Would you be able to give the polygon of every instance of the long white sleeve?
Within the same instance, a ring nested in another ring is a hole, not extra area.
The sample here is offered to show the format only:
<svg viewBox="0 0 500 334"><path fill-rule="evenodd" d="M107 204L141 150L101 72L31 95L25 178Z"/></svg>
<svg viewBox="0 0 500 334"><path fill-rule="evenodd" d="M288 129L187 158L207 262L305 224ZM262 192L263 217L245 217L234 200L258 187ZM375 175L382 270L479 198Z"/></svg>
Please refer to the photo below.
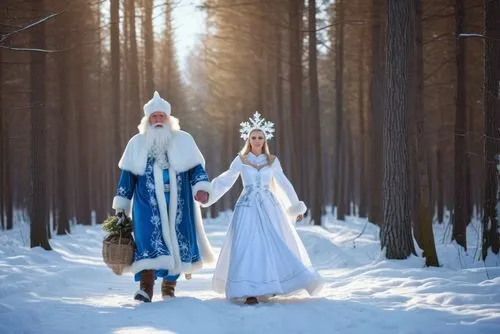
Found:
<svg viewBox="0 0 500 334"><path fill-rule="evenodd" d="M282 167L278 158L274 158L277 160L273 162L274 172L274 177L279 186L285 193L290 203L290 207L287 208L288 213L292 216L297 216L306 212L307 208L304 202L300 201L293 186L284 173Z"/></svg>
<svg viewBox="0 0 500 334"><path fill-rule="evenodd" d="M201 206L208 207L216 202L233 186L241 172L241 161L238 155L232 162L228 170L224 172L215 178L211 181L212 187L212 192L209 199L209 202Z"/></svg>

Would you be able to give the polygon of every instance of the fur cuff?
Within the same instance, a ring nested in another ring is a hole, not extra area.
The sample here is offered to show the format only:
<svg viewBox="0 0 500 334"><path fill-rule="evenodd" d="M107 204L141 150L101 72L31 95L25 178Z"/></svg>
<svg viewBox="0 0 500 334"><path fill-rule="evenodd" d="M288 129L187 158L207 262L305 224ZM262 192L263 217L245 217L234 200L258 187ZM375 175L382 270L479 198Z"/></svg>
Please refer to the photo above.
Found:
<svg viewBox="0 0 500 334"><path fill-rule="evenodd" d="M130 210L131 200L121 196L115 196L113 200L112 207L113 209L118 210L116 209L121 209L126 213L128 213Z"/></svg>
<svg viewBox="0 0 500 334"><path fill-rule="evenodd" d="M303 214L307 211L307 208L304 202L302 201L300 201L290 206L287 210L288 214L295 217L296 216Z"/></svg>
<svg viewBox="0 0 500 334"><path fill-rule="evenodd" d="M197 182L192 188L193 193L193 197L197 192L201 190L207 192L209 196L209 200L210 200L212 193L212 186L210 182L206 181L199 181L201 182Z"/></svg>

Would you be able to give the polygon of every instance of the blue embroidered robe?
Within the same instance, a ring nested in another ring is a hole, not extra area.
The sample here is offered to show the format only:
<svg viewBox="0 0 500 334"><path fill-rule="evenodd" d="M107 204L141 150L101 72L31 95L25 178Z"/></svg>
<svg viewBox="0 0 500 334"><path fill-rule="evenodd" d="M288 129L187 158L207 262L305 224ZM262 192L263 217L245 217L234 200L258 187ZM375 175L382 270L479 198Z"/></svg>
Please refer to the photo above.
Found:
<svg viewBox="0 0 500 334"><path fill-rule="evenodd" d="M156 275L162 277L176 275L182 272L191 272L201 267L204 259L210 261L212 257L210 247L203 229L199 205L193 199L194 194L199 190L210 192L211 188L202 161L189 168L187 166L192 165L200 159L193 159L175 164L174 159L182 159L176 150L168 150L168 159L171 163L169 168L162 170L152 157L142 156L146 161L143 173L137 173L137 165L127 163L127 154L137 160L138 154L130 154L130 141L120 163L122 171L113 205L114 208L128 209L127 205L132 200L132 217L134 224L134 237L136 245L136 250L134 260L130 270L135 273L138 281L140 271L147 269L156 269ZM173 143L185 148L192 146L186 144L186 140L174 140ZM183 154L190 154L189 149L183 149ZM136 145L131 150L135 150L142 145ZM194 154L200 154L196 147Z"/></svg>

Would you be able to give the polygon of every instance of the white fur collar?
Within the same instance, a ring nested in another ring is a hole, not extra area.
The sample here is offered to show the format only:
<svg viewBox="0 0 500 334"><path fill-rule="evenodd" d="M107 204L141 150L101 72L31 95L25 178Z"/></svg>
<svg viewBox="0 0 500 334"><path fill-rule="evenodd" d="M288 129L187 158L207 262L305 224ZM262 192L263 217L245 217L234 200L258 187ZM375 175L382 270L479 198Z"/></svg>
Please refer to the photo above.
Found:
<svg viewBox="0 0 500 334"><path fill-rule="evenodd" d="M184 172L200 164L204 167L205 161L192 136L188 133L181 130L175 130L167 150L170 165L177 173ZM127 170L136 175L143 175L146 167L148 154L147 143L145 135L141 134L136 134L128 143L118 165L120 169Z"/></svg>

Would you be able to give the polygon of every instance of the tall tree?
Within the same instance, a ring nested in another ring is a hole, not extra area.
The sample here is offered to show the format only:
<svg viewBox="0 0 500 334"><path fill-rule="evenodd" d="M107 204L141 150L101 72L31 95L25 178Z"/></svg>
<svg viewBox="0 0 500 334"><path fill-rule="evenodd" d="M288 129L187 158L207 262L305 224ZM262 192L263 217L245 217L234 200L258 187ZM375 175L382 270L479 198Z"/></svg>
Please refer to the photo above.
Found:
<svg viewBox="0 0 500 334"><path fill-rule="evenodd" d="M292 179L297 188L297 192L301 195L300 182L301 178L299 166L300 165L299 152L303 152L300 139L301 127L300 121L302 116L302 48L302 36L300 31L302 16L303 0L289 0L289 15L288 19L289 29L289 90L290 116L291 118L292 132L297 135L292 136L292 148L291 152L292 162Z"/></svg>
<svg viewBox="0 0 500 334"><path fill-rule="evenodd" d="M70 137L69 121L70 99L70 92L67 87L70 87L70 51L66 51L58 53L59 89L59 114L57 128L59 140L57 146L56 169L57 181L56 200L58 211L56 217L56 227L58 235L70 233L70 227L69 223L70 217L68 205L69 204L67 188L68 174L69 167L65 162L67 158L67 148ZM60 31L60 43L61 49L68 49L70 44L72 33L70 27L71 17L75 14L75 10L68 10L59 17Z"/></svg>
<svg viewBox="0 0 500 334"><path fill-rule="evenodd" d="M417 207L412 209L417 211L416 216L418 220L415 224L419 229L419 244L423 249L423 254L426 259L426 266L439 266L435 245L432 226L432 220L430 202L429 175L428 170L429 168L427 160L428 151L427 139L424 130L424 113L425 111L423 103L423 58L422 35L422 7L421 0L412 0L414 7L413 24L414 50L412 57L413 77L413 86L409 86L411 91L409 95L414 97L412 103L412 110L414 117L416 128L417 173L418 183L418 195Z"/></svg>
<svg viewBox="0 0 500 334"><path fill-rule="evenodd" d="M309 191L311 198L312 205L311 210L311 217L316 225L321 225L321 220L323 200L322 191L322 160L320 119L318 81L317 58L316 18L316 0L309 0L308 4L309 32L309 90L310 98L309 117L311 118L312 126L311 133L313 137L311 138L315 144L312 154L313 160L313 168L309 174L311 177L309 181L311 189Z"/></svg>
<svg viewBox="0 0 500 334"><path fill-rule="evenodd" d="M144 44L145 54L144 58L145 66L145 95L148 96L152 95L155 87L153 71L154 55L154 48L153 25L152 21L153 7L153 1L144 1L144 18L143 22L144 30Z"/></svg>
<svg viewBox="0 0 500 334"><path fill-rule="evenodd" d="M113 142L114 150L113 155L115 158L115 162L119 160L120 151L122 147L121 143L120 134L121 127L120 126L120 69L120 53L119 30L119 0L110 0L110 11L111 19L110 23L111 43L111 106L111 110L115 121L113 125L114 138ZM117 171L115 167L112 174L113 179L117 179Z"/></svg>
<svg viewBox="0 0 500 334"><path fill-rule="evenodd" d="M383 221L383 214L382 191L383 169L382 131L384 103L385 67L384 56L385 48L385 41L384 36L385 28L384 9L386 5L386 0L372 0L372 46L371 69L370 92L370 178L371 182L370 189L370 202L369 219L373 224L382 225Z"/></svg>
<svg viewBox="0 0 500 334"><path fill-rule="evenodd" d="M456 87L455 134L455 141L454 190L453 232L451 237L460 245L467 250L466 237L467 216L466 189L465 183L466 181L465 158L466 146L465 134L466 128L466 98L465 75L465 40L459 36L463 33L464 21L464 5L463 0L456 0L455 5L456 33L456 71L457 75L456 80Z"/></svg>
<svg viewBox="0 0 500 334"><path fill-rule="evenodd" d="M415 253L411 229L409 185L408 119L409 99L408 74L411 54L413 47L410 24L413 20L415 9L411 1L388 0L387 7L387 47L386 68L387 82L385 98L383 137L384 171L383 189L384 223L381 230L381 247L386 249L386 257L390 259L404 259Z"/></svg>
<svg viewBox="0 0 500 334"><path fill-rule="evenodd" d="M335 4L336 13L335 18L336 31L335 60L335 111L336 117L335 126L336 130L335 151L335 158L337 162L336 173L336 190L335 197L337 212L337 220L345 220L345 208L346 204L345 199L345 165L345 157L346 159L344 137L347 134L343 132L345 126L344 121L344 79L343 75L344 67L344 29L345 23L344 18L345 8L345 4L343 0L338 0Z"/></svg>
<svg viewBox="0 0 500 334"><path fill-rule="evenodd" d="M32 52L30 64L30 83L31 87L30 98L31 120L31 147L32 165L31 169L32 189L31 197L32 201L30 218L31 222L30 227L30 243L31 247L41 247L47 250L52 250L48 241L47 228L49 219L48 210L47 190L46 155L46 135L47 131L46 127L45 90L45 72L46 56L44 52ZM42 50L45 48L45 27L42 23L32 28L31 37L31 42L34 48ZM44 0L33 1L33 11L34 15L41 16L44 12Z"/></svg>
<svg viewBox="0 0 500 334"><path fill-rule="evenodd" d="M484 70L485 78L484 92L485 110L485 134L484 139L485 165L484 184L485 196L484 201L482 254L483 261L487 257L489 248L495 254L499 254L500 241L498 217L500 206L500 202L498 185L500 172L500 77L500 1L496 0L484 0L485 23L484 40L485 60Z"/></svg>

